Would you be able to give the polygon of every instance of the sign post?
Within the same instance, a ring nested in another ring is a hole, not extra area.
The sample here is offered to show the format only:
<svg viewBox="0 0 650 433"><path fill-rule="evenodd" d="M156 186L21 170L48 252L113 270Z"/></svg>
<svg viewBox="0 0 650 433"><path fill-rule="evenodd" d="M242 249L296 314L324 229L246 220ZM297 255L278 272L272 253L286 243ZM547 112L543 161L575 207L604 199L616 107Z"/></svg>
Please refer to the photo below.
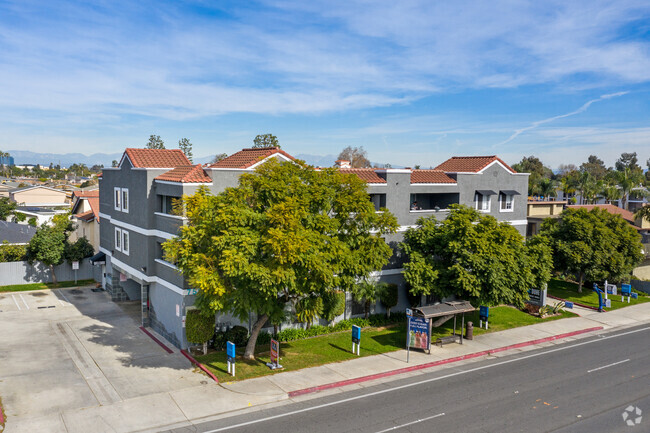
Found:
<svg viewBox="0 0 650 433"><path fill-rule="evenodd" d="M229 341L227 343L227 357L228 373L230 373L234 378L235 374L235 364L236 350L235 344Z"/></svg>
<svg viewBox="0 0 650 433"><path fill-rule="evenodd" d="M626 297L626 295L628 299L628 303L630 303L631 293L631 285L629 284L622 284L621 287L621 302L624 302L624 297Z"/></svg>
<svg viewBox="0 0 650 433"><path fill-rule="evenodd" d="M406 362L409 363L410 353L410 326L411 318L413 314L411 309L407 308L406 310L407 322L407 336L406 340L407 358Z"/></svg>
<svg viewBox="0 0 650 433"><path fill-rule="evenodd" d="M79 261L73 261L72 264L72 269L74 270L75 278L75 286L77 283L77 271L79 268Z"/></svg>
<svg viewBox="0 0 650 433"><path fill-rule="evenodd" d="M482 324L484 320L485 322L486 327L485 328L487 331L488 327L489 311L489 307L485 306L480 306L479 310L480 326L482 329Z"/></svg>
<svg viewBox="0 0 650 433"><path fill-rule="evenodd" d="M358 354L356 355L360 355L360 345L361 333L361 329L359 326L353 325L352 330L352 352Z"/></svg>
<svg viewBox="0 0 650 433"><path fill-rule="evenodd" d="M279 342L271 338L270 349L270 362L265 364L272 370L284 368L279 363Z"/></svg>
<svg viewBox="0 0 650 433"><path fill-rule="evenodd" d="M431 322L423 317L410 316L408 319L408 330L407 343L408 347L412 347L428 351L430 354Z"/></svg>

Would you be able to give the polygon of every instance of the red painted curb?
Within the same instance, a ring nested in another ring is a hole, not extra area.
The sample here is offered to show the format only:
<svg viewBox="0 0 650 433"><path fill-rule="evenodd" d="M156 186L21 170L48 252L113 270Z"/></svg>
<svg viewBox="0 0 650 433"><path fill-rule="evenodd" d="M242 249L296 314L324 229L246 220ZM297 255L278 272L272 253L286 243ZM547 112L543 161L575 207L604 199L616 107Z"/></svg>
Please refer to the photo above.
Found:
<svg viewBox="0 0 650 433"><path fill-rule="evenodd" d="M140 327L140 329L152 339L160 346L166 351L170 354L174 352L151 333L143 327Z"/></svg>
<svg viewBox="0 0 650 433"><path fill-rule="evenodd" d="M540 339L519 343L495 349L477 352L470 354L460 356L432 362L403 368L386 372L361 377L332 383L303 389L289 392L287 396L292 397L303 395L320 391L354 384L369 381L400 374L424 369L446 364L479 357L511 349L524 347L565 338L590 332L602 330L603 326L599 326L557 335Z"/></svg>
<svg viewBox="0 0 650 433"><path fill-rule="evenodd" d="M4 421L4 416L3 409L0 405L0 426L4 425L5 419Z"/></svg>
<svg viewBox="0 0 650 433"><path fill-rule="evenodd" d="M562 298L556 297L552 295L546 295L549 297L553 299L560 300L566 302L570 302L574 304L583 308L591 309L592 310L599 311L599 309L595 307L579 303L571 301L568 301Z"/></svg>
<svg viewBox="0 0 650 433"><path fill-rule="evenodd" d="M195 359L188 353L184 350L181 350L181 352L191 363L195 365L203 371L217 383L219 383L219 379L202 364Z"/></svg>

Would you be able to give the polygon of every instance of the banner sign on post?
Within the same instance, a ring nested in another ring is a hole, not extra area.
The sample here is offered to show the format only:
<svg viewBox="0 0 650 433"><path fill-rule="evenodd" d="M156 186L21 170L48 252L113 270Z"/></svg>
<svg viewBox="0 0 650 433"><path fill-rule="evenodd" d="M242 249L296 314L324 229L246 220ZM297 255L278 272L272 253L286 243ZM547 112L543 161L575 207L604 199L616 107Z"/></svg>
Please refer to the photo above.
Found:
<svg viewBox="0 0 650 433"><path fill-rule="evenodd" d="M265 364L273 370L283 368L279 363L279 342L271 338L270 349L270 362Z"/></svg>
<svg viewBox="0 0 650 433"><path fill-rule="evenodd" d="M235 344L229 341L227 343L227 355L228 373L232 374L232 376L235 376L235 367L236 349Z"/></svg>
<svg viewBox="0 0 650 433"><path fill-rule="evenodd" d="M426 350L430 350L430 332L429 321L422 317L408 317L409 322L408 329L409 327L408 344L411 347Z"/></svg>
<svg viewBox="0 0 650 433"><path fill-rule="evenodd" d="M353 325L352 330L352 352L357 354L358 356L360 353L360 345L361 333L361 329L359 326Z"/></svg>
<svg viewBox="0 0 650 433"><path fill-rule="evenodd" d="M482 325L483 321L485 322L486 326L486 330L488 329L489 309L489 307L485 306L480 306L479 310L480 326L482 329Z"/></svg>

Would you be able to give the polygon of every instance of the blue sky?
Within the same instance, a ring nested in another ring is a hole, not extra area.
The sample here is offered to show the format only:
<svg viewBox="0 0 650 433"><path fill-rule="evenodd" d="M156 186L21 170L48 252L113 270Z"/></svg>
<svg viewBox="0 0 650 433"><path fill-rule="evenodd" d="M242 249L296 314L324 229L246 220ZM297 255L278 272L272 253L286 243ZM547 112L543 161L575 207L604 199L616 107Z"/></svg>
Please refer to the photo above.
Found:
<svg viewBox="0 0 650 433"><path fill-rule="evenodd" d="M125 147L143 147L150 133L160 135L171 148L183 136L192 140L196 157L249 147L255 134L273 132L288 153L336 154L346 146L365 146L371 160L403 165L436 165L451 155L497 154L512 164L525 155L536 155L553 168L564 162L579 164L594 153L611 166L621 152L637 151L642 162L650 157L650 3L646 1L408 1L303 1L283 0L254 2L106 1L88 2L0 0L0 148L63 153L121 152Z"/></svg>

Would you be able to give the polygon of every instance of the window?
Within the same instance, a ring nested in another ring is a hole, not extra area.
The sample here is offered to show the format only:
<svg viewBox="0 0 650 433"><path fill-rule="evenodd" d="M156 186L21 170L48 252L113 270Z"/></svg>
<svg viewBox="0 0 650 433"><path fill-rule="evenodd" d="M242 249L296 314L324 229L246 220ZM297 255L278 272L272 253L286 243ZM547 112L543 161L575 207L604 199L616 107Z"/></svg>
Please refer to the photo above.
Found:
<svg viewBox="0 0 650 433"><path fill-rule="evenodd" d="M128 213L129 209L128 207L129 205L129 190L126 188L122 188L121 191L122 197L121 210L124 212Z"/></svg>
<svg viewBox="0 0 650 433"><path fill-rule="evenodd" d="M121 209L121 190L119 187L115 187L114 190L114 209L118 211L122 210Z"/></svg>
<svg viewBox="0 0 650 433"><path fill-rule="evenodd" d="M513 209L514 195L510 194L507 194L502 192L501 194L500 192L500 210L503 212L508 211L512 211Z"/></svg>
<svg viewBox="0 0 650 433"><path fill-rule="evenodd" d="M476 192L475 195L474 202L475 200L475 209L480 211L489 212L490 208L490 195L484 194L480 192Z"/></svg>
<svg viewBox="0 0 650 433"><path fill-rule="evenodd" d="M369 198L370 200L373 204L375 208L375 211L379 211L381 208L385 208L386 206L386 194L369 194Z"/></svg>
<svg viewBox="0 0 650 433"><path fill-rule="evenodd" d="M122 232L122 252L127 255L129 255L129 232L124 230Z"/></svg>
<svg viewBox="0 0 650 433"><path fill-rule="evenodd" d="M172 215L182 216L182 205L181 198L179 197L161 195L161 213Z"/></svg>
<svg viewBox="0 0 650 433"><path fill-rule="evenodd" d="M114 249L118 251L122 251L122 231L121 229L116 227L115 230L115 247Z"/></svg>

